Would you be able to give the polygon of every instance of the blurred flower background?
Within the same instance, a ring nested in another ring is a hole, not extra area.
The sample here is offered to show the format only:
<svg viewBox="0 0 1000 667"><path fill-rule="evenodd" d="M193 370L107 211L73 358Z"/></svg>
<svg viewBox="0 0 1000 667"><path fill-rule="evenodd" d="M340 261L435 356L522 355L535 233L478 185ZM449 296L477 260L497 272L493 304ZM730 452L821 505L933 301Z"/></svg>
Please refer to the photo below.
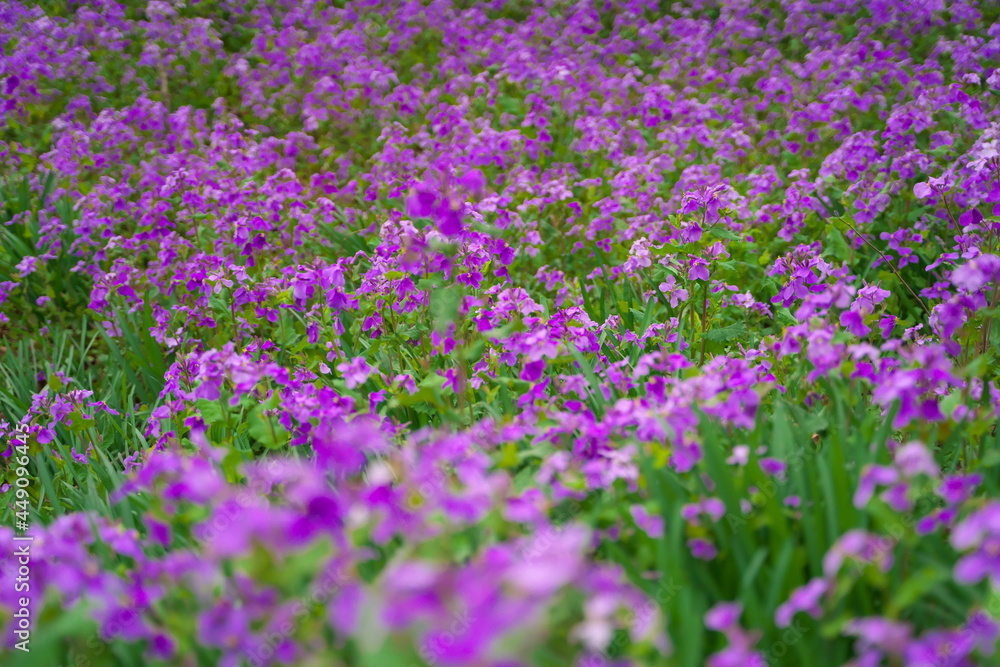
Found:
<svg viewBox="0 0 1000 667"><path fill-rule="evenodd" d="M484 667L826 665L937 667L994 664L1000 628L1000 433L1000 5L990 0L640 0L200 1L0 3L0 451L0 541L0 660L5 665ZM31 535L30 591L19 590L15 534ZM19 609L31 612L30 654L18 648Z"/></svg>

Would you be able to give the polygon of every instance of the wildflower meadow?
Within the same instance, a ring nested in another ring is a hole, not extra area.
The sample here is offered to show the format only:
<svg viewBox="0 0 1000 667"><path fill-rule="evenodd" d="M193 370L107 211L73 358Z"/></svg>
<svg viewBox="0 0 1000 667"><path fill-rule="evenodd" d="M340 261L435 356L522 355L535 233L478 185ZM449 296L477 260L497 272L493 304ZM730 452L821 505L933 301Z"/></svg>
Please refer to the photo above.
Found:
<svg viewBox="0 0 1000 667"><path fill-rule="evenodd" d="M0 11L0 663L5 667L957 667L1000 664L1000 1L981 0L2 0Z"/></svg>

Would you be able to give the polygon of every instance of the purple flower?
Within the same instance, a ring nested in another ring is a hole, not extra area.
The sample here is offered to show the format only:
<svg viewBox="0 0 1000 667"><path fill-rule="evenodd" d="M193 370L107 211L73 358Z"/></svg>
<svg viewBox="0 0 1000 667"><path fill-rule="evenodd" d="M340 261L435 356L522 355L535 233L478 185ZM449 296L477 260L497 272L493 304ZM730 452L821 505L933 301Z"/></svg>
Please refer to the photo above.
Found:
<svg viewBox="0 0 1000 667"><path fill-rule="evenodd" d="M963 551L976 547L989 535L1000 535L1000 502L992 502L972 513L963 521L956 526L951 536L951 544L956 550Z"/></svg>
<svg viewBox="0 0 1000 667"><path fill-rule="evenodd" d="M989 577L994 587L1000 586L1000 534L992 533L981 540L975 551L963 557L956 563L954 572L955 580L964 584L973 584L977 583L985 578Z"/></svg>
<svg viewBox="0 0 1000 667"><path fill-rule="evenodd" d="M787 466L785 462L771 457L765 457L758 460L762 471L765 473L772 476L777 476L780 480L784 476Z"/></svg>
<svg viewBox="0 0 1000 667"><path fill-rule="evenodd" d="M743 609L742 605L737 602L730 602L728 603L718 603L706 613L704 621L707 628L717 631L724 632L738 626Z"/></svg>
<svg viewBox="0 0 1000 667"><path fill-rule="evenodd" d="M892 566L894 560L892 551L895 546L895 541L889 537L881 536L858 529L854 529L842 535L826 553L823 560L823 569L824 577L830 580L835 578L846 560L853 559L858 569L869 564L877 564L882 572L887 572Z"/></svg>
<svg viewBox="0 0 1000 667"><path fill-rule="evenodd" d="M957 505L963 503L970 497L972 493L981 483L983 478L981 474L976 473L974 474L964 475L958 474L945 476L941 481L936 492L950 505Z"/></svg>
<svg viewBox="0 0 1000 667"><path fill-rule="evenodd" d="M38 258L33 256L25 256L15 266L18 276L22 278L26 277L37 271L40 265Z"/></svg>
<svg viewBox="0 0 1000 667"><path fill-rule="evenodd" d="M435 210L435 204L438 200L438 194L425 185L421 185L414 189L406 200L407 212L411 217L430 217Z"/></svg>
<svg viewBox="0 0 1000 667"><path fill-rule="evenodd" d="M895 468L870 464L866 466L862 472L860 481L855 493L853 503L859 509L863 509L868 503L873 495L876 488L880 485L888 485L896 483L899 478L899 471Z"/></svg>
<svg viewBox="0 0 1000 667"><path fill-rule="evenodd" d="M913 478L921 474L935 479L940 475L940 471L932 453L924 444L916 441L902 446L895 452L895 464L906 477Z"/></svg>
<svg viewBox="0 0 1000 667"><path fill-rule="evenodd" d="M373 371L364 358L359 356L348 362L343 362L337 365L336 369L342 374L348 389L353 389L363 384L369 378Z"/></svg>
<svg viewBox="0 0 1000 667"><path fill-rule="evenodd" d="M904 660L907 667L974 667L975 663L971 662L967 659L975 648L974 639L967 634L953 631L932 631L911 642L906 648L904 654Z"/></svg>
<svg viewBox="0 0 1000 667"><path fill-rule="evenodd" d="M458 180L461 187L475 194L481 193L486 184L486 179L482 171L478 169L471 169L463 174Z"/></svg>
<svg viewBox="0 0 1000 667"><path fill-rule="evenodd" d="M446 236L452 237L460 235L464 229L460 209L457 205L449 201L443 201L433 215L437 221L439 230Z"/></svg>
<svg viewBox="0 0 1000 667"><path fill-rule="evenodd" d="M840 317L840 324L853 334L859 337L867 336L871 330L864 322L863 316L860 312L853 310L847 310L842 313Z"/></svg>
<svg viewBox="0 0 1000 667"><path fill-rule="evenodd" d="M975 293L987 285L995 285L1000 278L1000 257L988 254L976 257L955 269L950 276L952 284L968 293Z"/></svg>
<svg viewBox="0 0 1000 667"><path fill-rule="evenodd" d="M702 500L702 511L706 514L714 521L719 521L725 514L725 506L721 499L710 497Z"/></svg>
<svg viewBox="0 0 1000 667"><path fill-rule="evenodd" d="M699 257L692 257L691 260L687 276L688 280L699 280L708 281L710 276L707 263L705 260Z"/></svg>
<svg viewBox="0 0 1000 667"><path fill-rule="evenodd" d="M644 505L631 505L630 512L637 525L651 538L657 539L663 536L664 530L664 522L662 516L656 515L650 515Z"/></svg>
<svg viewBox="0 0 1000 667"><path fill-rule="evenodd" d="M583 567L583 550L590 540L590 531L581 525L573 525L555 534L541 532L526 544L523 560L508 569L505 576L510 586L533 595L549 595L571 581Z"/></svg>
<svg viewBox="0 0 1000 667"><path fill-rule="evenodd" d="M235 604L230 601L223 601L200 615L198 626L199 639L205 646L213 646L235 651L248 644L251 637L250 623L252 619L248 609L244 606Z"/></svg>
<svg viewBox="0 0 1000 667"><path fill-rule="evenodd" d="M740 648L730 647L708 657L706 663L706 667L767 667L768 663L763 655L757 652Z"/></svg>
<svg viewBox="0 0 1000 667"><path fill-rule="evenodd" d="M681 509L681 517L687 522L696 524L701 511L701 506L699 502L694 504L685 504Z"/></svg>
<svg viewBox="0 0 1000 667"><path fill-rule="evenodd" d="M331 624L338 632L349 635L356 630L360 614L360 608L364 600L364 589L356 583L349 583L340 587L330 605L328 613Z"/></svg>
<svg viewBox="0 0 1000 667"><path fill-rule="evenodd" d="M150 643L150 653L156 658L160 660L169 660L174 656L176 648L176 644L173 639L161 633L157 633L153 637Z"/></svg>
<svg viewBox="0 0 1000 667"><path fill-rule="evenodd" d="M980 610L972 613L960 632L966 641L971 641L984 656L992 656L995 652L997 640L1000 635L1000 624L987 612Z"/></svg>
<svg viewBox="0 0 1000 667"><path fill-rule="evenodd" d="M908 624L880 617L864 617L851 620L844 629L845 634L858 636L859 652L864 653L873 647L897 655L903 652L910 640L912 630Z"/></svg>
<svg viewBox="0 0 1000 667"><path fill-rule="evenodd" d="M717 551L714 545L709 541L699 538L693 538L687 542L689 548L693 557L701 560L710 561L716 557Z"/></svg>
<svg viewBox="0 0 1000 667"><path fill-rule="evenodd" d="M172 530L169 524L158 521L151 517L147 517L145 521L151 540L163 546L169 546L172 536Z"/></svg>
<svg viewBox="0 0 1000 667"><path fill-rule="evenodd" d="M709 667L766 667L767 663L763 656L753 648L759 638L759 632L745 632L739 625L739 618L743 610L742 604L735 602L722 602L717 604L706 613L704 621L706 628L724 633L730 645L725 649L710 656L705 663Z"/></svg>
<svg viewBox="0 0 1000 667"><path fill-rule="evenodd" d="M890 292L876 285L866 285L858 291L858 295L852 305L851 309L859 312L864 315L874 312L875 306L883 301L890 296Z"/></svg>
<svg viewBox="0 0 1000 667"><path fill-rule="evenodd" d="M924 199L933 196L937 193L947 191L952 186L946 179L931 177L928 182L924 182L918 183L914 186L913 191L914 195L919 199Z"/></svg>
<svg viewBox="0 0 1000 667"><path fill-rule="evenodd" d="M688 290L680 286L676 279L672 274L668 274L663 282L660 283L659 290L666 295L671 306L676 308L680 302L688 300L689 295Z"/></svg>
<svg viewBox="0 0 1000 667"><path fill-rule="evenodd" d="M288 531L289 536L296 542L307 542L315 533L341 527L343 512L336 498L325 493L312 498L306 503L305 512L292 523Z"/></svg>
<svg viewBox="0 0 1000 667"><path fill-rule="evenodd" d="M882 337L888 339L891 335L894 329L897 320L896 316L890 315L883 315L880 319L878 324Z"/></svg>
<svg viewBox="0 0 1000 667"><path fill-rule="evenodd" d="M464 382L460 373L451 367L445 370L444 375L445 381L442 388L450 389L456 393L462 393L464 390Z"/></svg>
<svg viewBox="0 0 1000 667"><path fill-rule="evenodd" d="M915 531L920 535L925 535L931 533L939 526L950 526L954 520L958 513L957 508L952 507L937 510L921 518L915 526Z"/></svg>
<svg viewBox="0 0 1000 667"><path fill-rule="evenodd" d="M520 375L520 378L528 382L535 382L540 379L544 371L546 364L545 359L540 359L540 360L528 362L525 365L523 370Z"/></svg>
<svg viewBox="0 0 1000 667"><path fill-rule="evenodd" d="M698 518L703 514L708 516L714 521L718 521L724 516L726 511L724 503L717 498L709 497L695 503L685 504L681 509L681 516L688 522L698 526Z"/></svg>
<svg viewBox="0 0 1000 667"><path fill-rule="evenodd" d="M803 611L815 618L819 618L822 612L819 602L822 597L830 588L829 582L822 578L815 578L805 585L794 590L786 602L779 606L775 613L775 623L780 627L786 627L791 624L794 615L798 612Z"/></svg>
<svg viewBox="0 0 1000 667"><path fill-rule="evenodd" d="M749 459L750 449L748 445L737 445L733 447L731 456L726 460L726 464L743 466L746 465Z"/></svg>

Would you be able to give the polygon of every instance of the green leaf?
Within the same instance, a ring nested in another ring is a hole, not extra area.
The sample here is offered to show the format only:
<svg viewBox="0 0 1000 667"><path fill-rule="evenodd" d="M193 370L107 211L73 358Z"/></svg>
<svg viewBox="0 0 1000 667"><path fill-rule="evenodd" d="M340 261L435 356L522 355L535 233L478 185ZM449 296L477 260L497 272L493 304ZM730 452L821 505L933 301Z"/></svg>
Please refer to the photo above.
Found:
<svg viewBox="0 0 1000 667"><path fill-rule="evenodd" d="M571 348L571 352L578 364L589 384L591 389L589 393L591 399L599 409L603 412L603 406L605 402L604 396L601 388L603 386L601 382L594 371L593 367L578 349Z"/></svg>
<svg viewBox="0 0 1000 667"><path fill-rule="evenodd" d="M74 433L79 433L96 425L96 421L91 418L84 417L79 411L74 411L67 416L68 426L69 430Z"/></svg>
<svg viewBox="0 0 1000 667"><path fill-rule="evenodd" d="M235 448L229 450L223 459L222 466L224 472L229 483L234 483L240 479L239 467L245 459L244 453Z"/></svg>
<svg viewBox="0 0 1000 667"><path fill-rule="evenodd" d="M824 239L824 250L822 254L838 260L847 260L850 255L850 250L845 238L839 229L832 225L827 228L826 239Z"/></svg>
<svg viewBox="0 0 1000 667"><path fill-rule="evenodd" d="M459 288L453 285L435 289L431 294L430 306L435 330L442 333L447 329L449 324L457 320L459 307L461 302L462 294Z"/></svg>
<svg viewBox="0 0 1000 667"><path fill-rule="evenodd" d="M200 415L207 425L210 425L225 420L227 415L224 414L221 404L217 401L212 401L205 399L198 399L196 402Z"/></svg>
<svg viewBox="0 0 1000 667"><path fill-rule="evenodd" d="M58 392L63 388L63 384L59 377L54 372L50 372L47 377L47 382L50 389L54 392Z"/></svg>
<svg viewBox="0 0 1000 667"><path fill-rule="evenodd" d="M986 468L995 467L1000 465L1000 450L992 449L985 453L980 461L979 466Z"/></svg>
<svg viewBox="0 0 1000 667"><path fill-rule="evenodd" d="M782 307L775 310L775 321L782 326L793 326L798 324L798 320L792 314L788 308Z"/></svg>
<svg viewBox="0 0 1000 667"><path fill-rule="evenodd" d="M908 574L891 599L888 606L886 615L891 618L896 618L905 609L909 607L940 583L951 580L951 571L941 567L933 568L929 567Z"/></svg>
<svg viewBox="0 0 1000 667"><path fill-rule="evenodd" d="M505 443L501 451L501 457L497 465L502 468L510 468L516 466L518 463L518 450L516 444L510 442Z"/></svg>
<svg viewBox="0 0 1000 667"><path fill-rule="evenodd" d="M409 667L425 663L410 651L407 651L391 642L385 642L372 652L366 652L360 655L359 667Z"/></svg>
<svg viewBox="0 0 1000 667"><path fill-rule="evenodd" d="M266 446L273 449L283 447L288 441L288 433L280 424L276 416L264 416L262 408L258 407L248 414L249 433L252 437Z"/></svg>
<svg viewBox="0 0 1000 667"><path fill-rule="evenodd" d="M704 338L709 341L714 342L727 342L738 338L746 334L748 331L746 327L743 323L738 323L720 328L704 332Z"/></svg>
<svg viewBox="0 0 1000 667"><path fill-rule="evenodd" d="M719 239L732 240L738 240L741 238L730 230L724 227L717 226L709 227L709 234Z"/></svg>

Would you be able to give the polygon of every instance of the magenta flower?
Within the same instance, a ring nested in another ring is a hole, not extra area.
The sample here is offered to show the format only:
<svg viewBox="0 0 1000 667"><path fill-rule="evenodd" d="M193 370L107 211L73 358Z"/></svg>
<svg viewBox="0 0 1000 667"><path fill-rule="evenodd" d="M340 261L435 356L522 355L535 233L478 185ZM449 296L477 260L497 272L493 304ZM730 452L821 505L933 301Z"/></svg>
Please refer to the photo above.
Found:
<svg viewBox="0 0 1000 667"><path fill-rule="evenodd" d="M457 393L462 393L464 390L464 381L462 376L459 372L452 368L445 369L444 375L445 381L443 385L444 389L449 389Z"/></svg>
<svg viewBox="0 0 1000 667"><path fill-rule="evenodd" d="M866 565L876 565L883 572L890 570L894 561L893 552L895 545L895 540L858 529L854 529L843 534L826 553L823 560L823 572L826 579L831 580L835 578L845 562L853 561L856 571L860 571Z"/></svg>
<svg viewBox="0 0 1000 667"><path fill-rule="evenodd" d="M905 477L912 478L922 474L935 479L939 476L940 471L932 452L921 442L910 442L900 447L895 454L895 464Z"/></svg>
<svg viewBox="0 0 1000 667"><path fill-rule="evenodd" d="M876 465L868 465L863 469L858 487L855 492L853 502L856 508L862 509L868 504L878 486L886 486L896 483L899 478L899 472L896 468Z"/></svg>
<svg viewBox="0 0 1000 667"><path fill-rule="evenodd" d="M739 618L742 614L743 608L741 603L731 602L729 603L718 603L707 612L704 619L705 625L709 629L721 632L726 632L739 626Z"/></svg>
<svg viewBox="0 0 1000 667"><path fill-rule="evenodd" d="M767 663L762 654L753 649L759 638L759 632L745 632L738 623L744 607L740 604L733 602L723 602L717 604L706 613L704 621L707 628L724 634L730 645L725 649L708 657L706 664L710 667L766 667Z"/></svg>
<svg viewBox="0 0 1000 667"><path fill-rule="evenodd" d="M658 539L662 537L664 532L664 521L662 516L649 514L644 505L632 505L629 512L640 529L653 539Z"/></svg>
<svg viewBox="0 0 1000 667"><path fill-rule="evenodd" d="M847 310L842 313L839 320L840 324L854 335L860 337L865 337L870 333L871 329L865 324L863 314L854 310Z"/></svg>
<svg viewBox="0 0 1000 667"><path fill-rule="evenodd" d="M975 474L965 475L957 474L944 476L941 481L938 488L938 494L950 505L957 505L963 503L970 497L972 493L983 481L983 476L977 473Z"/></svg>
<svg viewBox="0 0 1000 667"><path fill-rule="evenodd" d="M887 652L894 655L899 655L905 650L911 640L912 629L909 624L880 617L875 616L852 619L845 628L845 634L857 636L860 650L862 654L876 648L880 652Z"/></svg>
<svg viewBox="0 0 1000 667"><path fill-rule="evenodd" d="M666 295L671 306L676 308L679 303L688 299L689 295L688 290L680 286L676 279L672 274L668 274L663 282L660 283L659 290Z"/></svg>
<svg viewBox="0 0 1000 667"><path fill-rule="evenodd" d="M460 186L472 193L477 195L482 192L486 184L486 179L482 171L478 169L471 169L463 174L458 180Z"/></svg>
<svg viewBox="0 0 1000 667"><path fill-rule="evenodd" d="M450 237L459 235L463 229L460 205L449 198L441 194L432 186L422 184L415 187L406 200L406 207L408 215L417 218L421 217L434 219L443 235Z"/></svg>
<svg viewBox="0 0 1000 667"><path fill-rule="evenodd" d="M976 257L956 268L951 274L950 279L953 285L968 293L975 293L987 285L996 285L1000 278L1000 256L988 254Z"/></svg>
<svg viewBox="0 0 1000 667"><path fill-rule="evenodd" d="M951 181L943 177L932 177L926 182L917 183L913 189L914 195L919 199L924 199L950 190L953 185Z"/></svg>
<svg viewBox="0 0 1000 667"><path fill-rule="evenodd" d="M951 544L957 551L968 552L955 565L954 576L959 583L974 584L988 577L994 586L1000 585L1000 503L993 502L974 512L955 527L951 535Z"/></svg>
<svg viewBox="0 0 1000 667"><path fill-rule="evenodd" d="M340 363L335 367L342 375L346 383L348 389L353 389L363 384L370 376L374 370L369 366L364 357L356 357L349 361Z"/></svg>
<svg viewBox="0 0 1000 667"><path fill-rule="evenodd" d="M687 542L688 547L693 557L700 560L709 561L714 560L718 553L716 548L713 543L701 538L693 538Z"/></svg>
<svg viewBox="0 0 1000 667"><path fill-rule="evenodd" d="M708 281L710 276L707 262L701 258L692 256L689 263L689 268L687 276L688 280L699 280Z"/></svg>
<svg viewBox="0 0 1000 667"><path fill-rule="evenodd" d="M815 578L805 585L793 590L788 600L778 607L775 613L775 623L780 627L786 627L790 625L795 614L799 612L806 612L814 618L819 618L823 612L819 603L822 598L830 589L830 584L824 578Z"/></svg>
<svg viewBox="0 0 1000 667"><path fill-rule="evenodd" d="M406 201L407 213L412 217L430 217L436 209L436 205L439 201L439 196L436 192L425 185L420 185L415 188L408 197Z"/></svg>

